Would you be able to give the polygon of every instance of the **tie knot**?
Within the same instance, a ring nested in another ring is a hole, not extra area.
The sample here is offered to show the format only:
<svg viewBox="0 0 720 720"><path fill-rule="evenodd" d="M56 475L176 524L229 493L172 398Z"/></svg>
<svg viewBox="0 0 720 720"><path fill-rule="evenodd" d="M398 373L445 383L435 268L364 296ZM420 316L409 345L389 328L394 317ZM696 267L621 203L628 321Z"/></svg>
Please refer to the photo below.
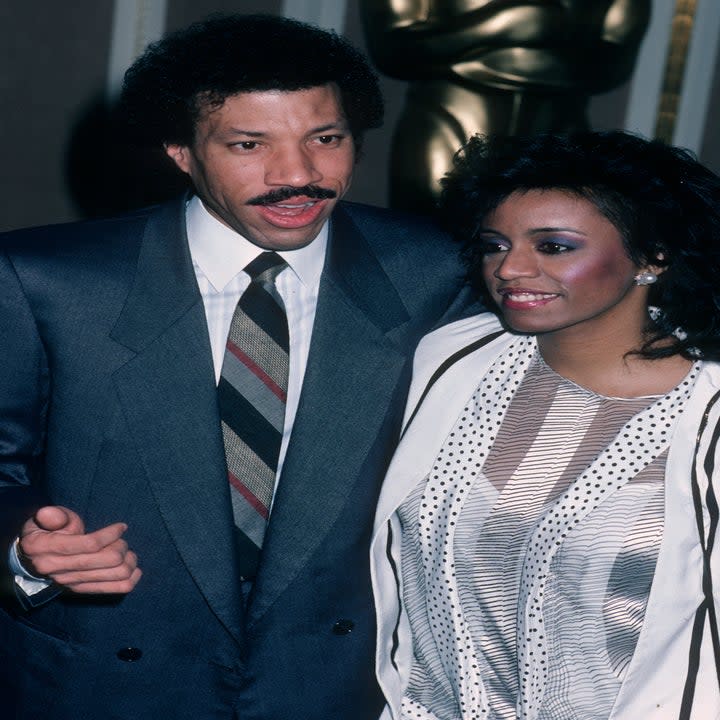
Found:
<svg viewBox="0 0 720 720"><path fill-rule="evenodd" d="M243 270L250 276L252 281L261 280L273 280L287 265L286 261L275 252L267 251L262 253L252 260Z"/></svg>

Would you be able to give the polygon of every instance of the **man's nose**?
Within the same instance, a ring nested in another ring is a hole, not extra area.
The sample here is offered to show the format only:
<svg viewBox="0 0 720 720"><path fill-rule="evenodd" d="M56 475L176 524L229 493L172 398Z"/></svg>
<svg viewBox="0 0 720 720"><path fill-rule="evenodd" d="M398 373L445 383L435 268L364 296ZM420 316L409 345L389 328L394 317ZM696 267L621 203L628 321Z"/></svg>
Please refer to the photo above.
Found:
<svg viewBox="0 0 720 720"><path fill-rule="evenodd" d="M312 155L305 147L284 147L273 154L266 167L265 174L265 181L267 185L278 185L298 187L319 182L323 178L322 174L315 166Z"/></svg>

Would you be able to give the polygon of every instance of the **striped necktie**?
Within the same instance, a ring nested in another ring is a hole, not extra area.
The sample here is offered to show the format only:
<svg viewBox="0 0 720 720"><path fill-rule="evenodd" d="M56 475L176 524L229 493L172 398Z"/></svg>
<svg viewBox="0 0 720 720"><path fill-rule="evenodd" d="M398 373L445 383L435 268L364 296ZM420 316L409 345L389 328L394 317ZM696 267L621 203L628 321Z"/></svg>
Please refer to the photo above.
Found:
<svg viewBox="0 0 720 720"><path fill-rule="evenodd" d="M284 422L288 371L288 327L284 307L274 285L275 278L288 264L274 252L264 252L244 268L251 278L251 283L238 302L230 326L218 389L220 413L240 561L240 574L245 579L253 579L256 572L273 494Z"/></svg>

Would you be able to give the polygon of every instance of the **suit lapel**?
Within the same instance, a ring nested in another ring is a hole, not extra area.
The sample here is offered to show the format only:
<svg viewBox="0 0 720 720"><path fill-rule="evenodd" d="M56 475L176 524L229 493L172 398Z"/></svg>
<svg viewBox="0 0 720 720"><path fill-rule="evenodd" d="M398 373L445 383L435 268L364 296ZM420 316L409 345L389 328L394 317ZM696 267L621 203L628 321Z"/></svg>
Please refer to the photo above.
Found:
<svg viewBox="0 0 720 720"><path fill-rule="evenodd" d="M181 557L219 619L236 638L241 641L240 584L235 572L231 509L218 416L213 368L203 304L197 287L184 229L184 204L165 207L149 219L142 245L135 282L112 334L114 339L138 353L119 370L114 377L120 400L144 464L155 501Z"/></svg>
<svg viewBox="0 0 720 720"><path fill-rule="evenodd" d="M374 485L378 478L358 477L365 460L372 450L387 414L388 399L395 391L399 379L408 358L396 341L402 338L408 315L398 295L362 236L343 213L336 211L333 220L326 266L322 277L310 352L299 408L279 485L263 550L263 560L249 612L249 625L258 619L299 573L333 526L356 482L364 481Z"/></svg>

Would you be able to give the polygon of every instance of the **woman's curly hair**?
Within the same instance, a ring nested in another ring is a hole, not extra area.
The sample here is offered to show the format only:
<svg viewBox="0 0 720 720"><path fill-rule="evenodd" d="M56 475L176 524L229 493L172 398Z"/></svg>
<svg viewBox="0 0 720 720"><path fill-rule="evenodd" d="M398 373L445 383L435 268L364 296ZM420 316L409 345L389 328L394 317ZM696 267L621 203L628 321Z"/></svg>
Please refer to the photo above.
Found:
<svg viewBox="0 0 720 720"><path fill-rule="evenodd" d="M166 144L192 145L196 123L202 113L222 105L226 98L237 93L270 90L293 91L334 83L338 86L342 105L356 148L360 148L364 131L382 125L383 103L376 76L365 57L346 40L335 33L292 19L271 15L230 15L216 14L151 44L126 72L119 104L119 112L135 142L158 146Z"/></svg>
<svg viewBox="0 0 720 720"><path fill-rule="evenodd" d="M485 217L513 193L541 189L562 189L592 202L619 230L630 258L638 265L649 264L664 268L649 293L649 306L655 307L641 355L652 359L676 354L720 360L720 178L697 161L691 152L621 131L593 132L584 131L565 134L546 133L530 137L474 137L457 153L453 170L443 179L441 211L448 227L462 244L470 282L478 293L486 294L482 276L482 246L477 235Z"/></svg>

